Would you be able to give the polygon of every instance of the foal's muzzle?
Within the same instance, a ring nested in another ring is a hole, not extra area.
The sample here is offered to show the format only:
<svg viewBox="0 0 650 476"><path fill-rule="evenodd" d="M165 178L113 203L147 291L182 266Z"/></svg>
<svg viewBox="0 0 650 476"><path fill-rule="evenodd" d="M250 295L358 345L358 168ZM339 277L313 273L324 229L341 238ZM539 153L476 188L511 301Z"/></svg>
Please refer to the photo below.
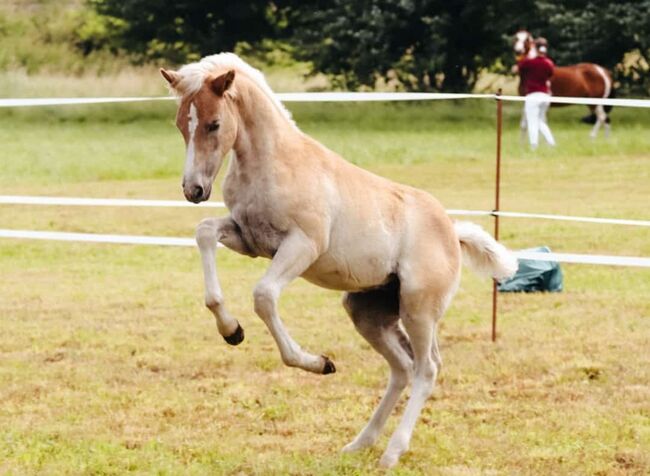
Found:
<svg viewBox="0 0 650 476"><path fill-rule="evenodd" d="M211 192L211 187L205 188L198 184L196 185L183 186L183 190L185 198L189 201L195 203L199 203L208 200L210 196Z"/></svg>

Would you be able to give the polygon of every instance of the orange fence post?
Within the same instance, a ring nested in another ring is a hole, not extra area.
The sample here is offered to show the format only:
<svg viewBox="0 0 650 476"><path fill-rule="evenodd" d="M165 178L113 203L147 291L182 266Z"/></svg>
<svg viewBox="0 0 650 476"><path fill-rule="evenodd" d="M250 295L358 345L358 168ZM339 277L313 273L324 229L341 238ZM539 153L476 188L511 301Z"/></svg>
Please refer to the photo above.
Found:
<svg viewBox="0 0 650 476"><path fill-rule="evenodd" d="M497 106L496 143L496 167L495 190L495 203L494 212L498 212L500 208L500 180L501 158L502 115L502 102L499 97L502 93L502 89L499 89L496 96ZM493 282L492 311L492 329L491 338L494 343L496 340L497 311L497 282L495 278ZM494 214L494 237L497 241L499 238L499 216Z"/></svg>

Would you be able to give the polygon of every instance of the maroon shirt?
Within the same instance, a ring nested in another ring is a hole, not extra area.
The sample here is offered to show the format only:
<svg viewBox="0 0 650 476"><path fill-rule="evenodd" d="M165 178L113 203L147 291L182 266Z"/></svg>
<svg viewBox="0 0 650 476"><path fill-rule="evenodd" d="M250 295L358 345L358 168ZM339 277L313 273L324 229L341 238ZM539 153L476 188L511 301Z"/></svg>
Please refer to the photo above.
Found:
<svg viewBox="0 0 650 476"><path fill-rule="evenodd" d="M550 94L549 81L553 73L554 65L552 61L546 57L539 56L532 59L524 59L518 63L518 68L521 80L524 87L525 94L530 94L536 92L540 92Z"/></svg>

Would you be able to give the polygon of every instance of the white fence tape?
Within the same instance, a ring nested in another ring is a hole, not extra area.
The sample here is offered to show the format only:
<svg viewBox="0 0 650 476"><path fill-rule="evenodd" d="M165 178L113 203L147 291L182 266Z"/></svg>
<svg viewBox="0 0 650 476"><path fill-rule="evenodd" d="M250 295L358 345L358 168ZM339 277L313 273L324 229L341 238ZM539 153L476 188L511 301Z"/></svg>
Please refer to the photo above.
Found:
<svg viewBox="0 0 650 476"><path fill-rule="evenodd" d="M432 93L406 92L318 92L306 93L277 93L276 95L282 102L364 102L387 101L421 101L463 99L499 99L503 101L525 101L524 97L516 96L489 94ZM174 100L175 98L168 96L158 97L99 97L77 98L8 98L0 99L0 107L24 107L93 104L119 103ZM570 97L551 97L551 103L594 105L623 106L627 107L650 108L650 99L625 99Z"/></svg>
<svg viewBox="0 0 650 476"><path fill-rule="evenodd" d="M650 220L641 220L619 219L607 218L587 217L571 216L527 213L496 211L494 212L490 212L490 215L503 217L520 218L532 218L552 220L568 221L592 223L606 224L625 225L635 226L650 227Z"/></svg>
<svg viewBox="0 0 650 476"><path fill-rule="evenodd" d="M522 251L514 252L518 259L522 259L571 263L606 265L628 266L641 267L650 267L650 258L598 255L560 253L550 252L552 253Z"/></svg>
<svg viewBox="0 0 650 476"><path fill-rule="evenodd" d="M465 99L486 99L495 98L495 94L473 94L451 93L393 92L311 92L309 93L277 93L276 95L282 102L363 102L386 101L419 101L442 100Z"/></svg>
<svg viewBox="0 0 650 476"><path fill-rule="evenodd" d="M650 100L646 99L629 99L607 98L590 98L566 97L552 96L549 101L553 103L564 104L597 105L627 107L650 108ZM521 96L510 96L506 95L498 96L495 95L494 97L504 101L508 101L521 102L525 101L525 97Z"/></svg>
<svg viewBox="0 0 650 476"><path fill-rule="evenodd" d="M43 231L19 230L0 229L0 237L6 238L63 241L122 244L192 247L196 246L195 240L191 238L165 237L132 235L98 234ZM615 256L559 253L551 253L520 251L514 254L520 259L587 264L644 267L650 267L650 258Z"/></svg>
<svg viewBox="0 0 650 476"><path fill-rule="evenodd" d="M6 195L0 195L0 204L37 205L89 206L145 207L162 207L195 208L199 207L208 208L225 208L225 204L221 201L209 202L203 202L197 205L186 201L174 200L121 199L69 197L28 196ZM514 212L449 209L446 213L450 215L465 216L496 216L519 218L532 218L593 223L637 226L650 227L650 220L636 220L556 215L546 214L538 214Z"/></svg>
<svg viewBox="0 0 650 476"><path fill-rule="evenodd" d="M180 246L191 247L196 246L195 240L191 238L163 237L134 235L97 234L42 231L0 229L0 237L5 238L43 240L83 242L123 244L158 245L167 246Z"/></svg>
<svg viewBox="0 0 650 476"><path fill-rule="evenodd" d="M186 208L195 208L199 207L208 208L225 208L225 204L220 201L203 202L199 204L191 203L187 201L171 200L120 199L93 198L77 197L63 197L29 196L0 195L0 204L41 205L85 206L106 206L129 207L163 207Z"/></svg>
<svg viewBox="0 0 650 476"><path fill-rule="evenodd" d="M16 99L6 98L0 99L0 107L22 107L45 106L72 105L93 104L118 103L140 102L153 101L165 101L174 99L173 97L167 96L159 97L104 97L70 98L28 98Z"/></svg>

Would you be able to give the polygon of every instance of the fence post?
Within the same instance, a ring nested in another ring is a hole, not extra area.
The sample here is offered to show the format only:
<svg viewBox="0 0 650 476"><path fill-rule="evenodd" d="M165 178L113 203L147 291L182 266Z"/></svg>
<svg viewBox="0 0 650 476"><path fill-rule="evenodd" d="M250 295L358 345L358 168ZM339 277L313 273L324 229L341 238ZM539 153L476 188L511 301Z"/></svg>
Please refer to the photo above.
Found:
<svg viewBox="0 0 650 476"><path fill-rule="evenodd" d="M496 135L496 167L495 190L495 201L494 212L500 211L500 180L501 158L502 115L502 102L499 97L503 93L500 87L496 95L497 112ZM492 329L491 336L492 342L496 342L497 308L497 280L493 279L492 314ZM499 240L499 215L494 213L494 239Z"/></svg>

